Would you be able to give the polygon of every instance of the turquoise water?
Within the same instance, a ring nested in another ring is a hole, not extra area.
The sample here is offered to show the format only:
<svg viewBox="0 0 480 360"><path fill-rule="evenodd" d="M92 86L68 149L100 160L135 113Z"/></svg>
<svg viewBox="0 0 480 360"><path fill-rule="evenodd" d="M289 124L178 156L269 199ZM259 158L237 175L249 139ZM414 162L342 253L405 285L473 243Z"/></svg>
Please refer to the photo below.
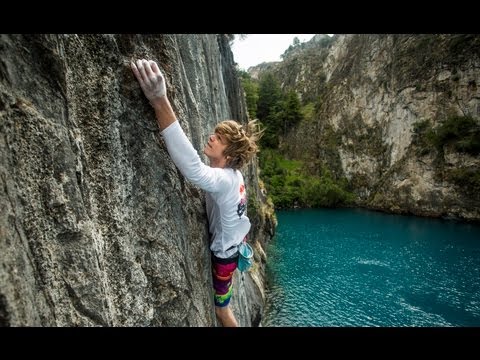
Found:
<svg viewBox="0 0 480 360"><path fill-rule="evenodd" d="M305 210L277 211L278 224L277 233L267 249L267 301L262 326L308 326L335 327L342 326L421 327L480 326L480 226L452 221L386 214L357 209L309 209Z"/></svg>

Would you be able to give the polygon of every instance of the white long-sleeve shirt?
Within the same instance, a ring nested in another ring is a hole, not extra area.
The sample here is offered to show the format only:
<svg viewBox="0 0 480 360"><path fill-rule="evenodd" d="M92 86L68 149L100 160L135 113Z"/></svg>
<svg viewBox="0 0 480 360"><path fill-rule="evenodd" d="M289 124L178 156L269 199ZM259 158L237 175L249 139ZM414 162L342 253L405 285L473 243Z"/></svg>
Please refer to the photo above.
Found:
<svg viewBox="0 0 480 360"><path fill-rule="evenodd" d="M251 226L249 218L245 214L247 197L243 177L240 171L229 168L213 168L204 164L183 131L177 120L161 132L167 146L168 151L173 161L183 175L192 183L206 191L206 204L209 223L209 229L211 236L211 250L217 257L226 258L235 254L239 245L247 234Z"/></svg>

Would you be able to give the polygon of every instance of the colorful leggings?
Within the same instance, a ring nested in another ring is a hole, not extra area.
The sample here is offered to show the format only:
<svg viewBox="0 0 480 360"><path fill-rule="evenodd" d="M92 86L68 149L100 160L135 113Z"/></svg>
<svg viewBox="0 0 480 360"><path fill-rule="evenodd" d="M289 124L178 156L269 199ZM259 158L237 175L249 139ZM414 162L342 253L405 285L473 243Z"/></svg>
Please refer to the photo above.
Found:
<svg viewBox="0 0 480 360"><path fill-rule="evenodd" d="M215 306L224 307L228 305L230 301L232 294L233 286L232 279L234 272L237 267L238 259L238 252L235 256L225 259L219 258L212 254L212 268L213 286L215 291L214 298Z"/></svg>

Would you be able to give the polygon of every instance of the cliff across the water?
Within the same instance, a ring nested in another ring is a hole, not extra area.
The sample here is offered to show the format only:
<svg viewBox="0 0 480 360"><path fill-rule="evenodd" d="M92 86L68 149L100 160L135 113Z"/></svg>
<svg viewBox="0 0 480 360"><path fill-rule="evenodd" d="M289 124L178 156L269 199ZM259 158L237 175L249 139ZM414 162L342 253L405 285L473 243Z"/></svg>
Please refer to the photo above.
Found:
<svg viewBox="0 0 480 360"><path fill-rule="evenodd" d="M303 104L315 109L312 117L302 122L281 139L280 150L286 158L303 160L311 173L319 173L327 167L337 179L346 178L350 188L357 196L356 205L390 212L480 221L480 35L446 34L379 35L369 34L337 35L332 38L318 34L309 42L293 46L285 52L282 62L248 70L254 76L261 76L262 72L269 71L277 78L284 90L294 90L299 94Z"/></svg>
<svg viewBox="0 0 480 360"><path fill-rule="evenodd" d="M215 326L208 230L203 191L185 181L171 160L159 134L152 109L143 94L129 67L130 60L144 58L156 60L166 75L168 93L181 125L204 160L202 149L217 122L229 118L245 123L247 119L244 97L236 75L227 35L76 35L0 35L0 196L2 207L0 215L0 326ZM258 325L263 307L264 243L274 232L274 218L265 205L258 185L257 168L255 162L244 172L250 199L247 211L253 223L250 239L256 251L254 268L243 280L236 274L233 308L241 326Z"/></svg>

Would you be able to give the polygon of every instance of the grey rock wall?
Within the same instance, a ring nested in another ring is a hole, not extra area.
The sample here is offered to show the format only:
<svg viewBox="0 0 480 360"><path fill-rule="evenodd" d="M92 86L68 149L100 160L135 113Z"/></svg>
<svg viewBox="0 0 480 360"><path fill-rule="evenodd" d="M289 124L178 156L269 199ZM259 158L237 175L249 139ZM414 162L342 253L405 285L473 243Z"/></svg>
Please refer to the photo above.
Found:
<svg viewBox="0 0 480 360"><path fill-rule="evenodd" d="M391 212L480 221L480 196L451 181L446 173L468 164L468 170L478 173L480 166L480 159L464 153L454 153L455 162L431 149L428 157L421 154L428 149L419 149L414 142L414 127L424 120L434 127L444 122L451 116L471 116L478 121L480 113L480 92L476 84L480 83L480 37L476 35L426 35L345 35L333 46L325 68L331 91L325 103L324 114L330 113L330 123L343 140L338 150L343 173L356 184L361 202L366 206Z"/></svg>
<svg viewBox="0 0 480 360"><path fill-rule="evenodd" d="M480 36L476 34L349 34L335 36L330 46L316 47L313 40L304 50L295 52L271 70L278 78L285 89L295 89L306 102L314 102L316 110L314 119L302 123L282 141L282 149L289 157L302 159L313 171L327 165L337 177L346 177L358 198L357 205L391 212L480 221L480 196L477 188L480 160L478 156L457 152L447 147L444 154L438 154L435 149L422 149L414 143L415 125L425 121L434 129L453 116L469 116L480 122ZM448 174L460 170L470 175L470 188L454 182Z"/></svg>
<svg viewBox="0 0 480 360"><path fill-rule="evenodd" d="M208 231L203 192L185 181L170 159L156 126L153 110L144 97L129 67L129 60L144 58L156 60L166 75L169 96L183 129L201 155L204 143L217 122L229 118L247 122L246 107L233 66L233 59L226 36L221 35L0 35L0 197L2 208L0 214L0 326L216 326L212 293ZM233 307L241 326L257 325L263 308L262 284L264 261L257 255L256 271L246 275L243 281L236 274ZM273 222L261 218L252 230L257 236L250 240L258 250L273 231L264 226ZM252 197L259 193L255 168L253 164L245 175Z"/></svg>

